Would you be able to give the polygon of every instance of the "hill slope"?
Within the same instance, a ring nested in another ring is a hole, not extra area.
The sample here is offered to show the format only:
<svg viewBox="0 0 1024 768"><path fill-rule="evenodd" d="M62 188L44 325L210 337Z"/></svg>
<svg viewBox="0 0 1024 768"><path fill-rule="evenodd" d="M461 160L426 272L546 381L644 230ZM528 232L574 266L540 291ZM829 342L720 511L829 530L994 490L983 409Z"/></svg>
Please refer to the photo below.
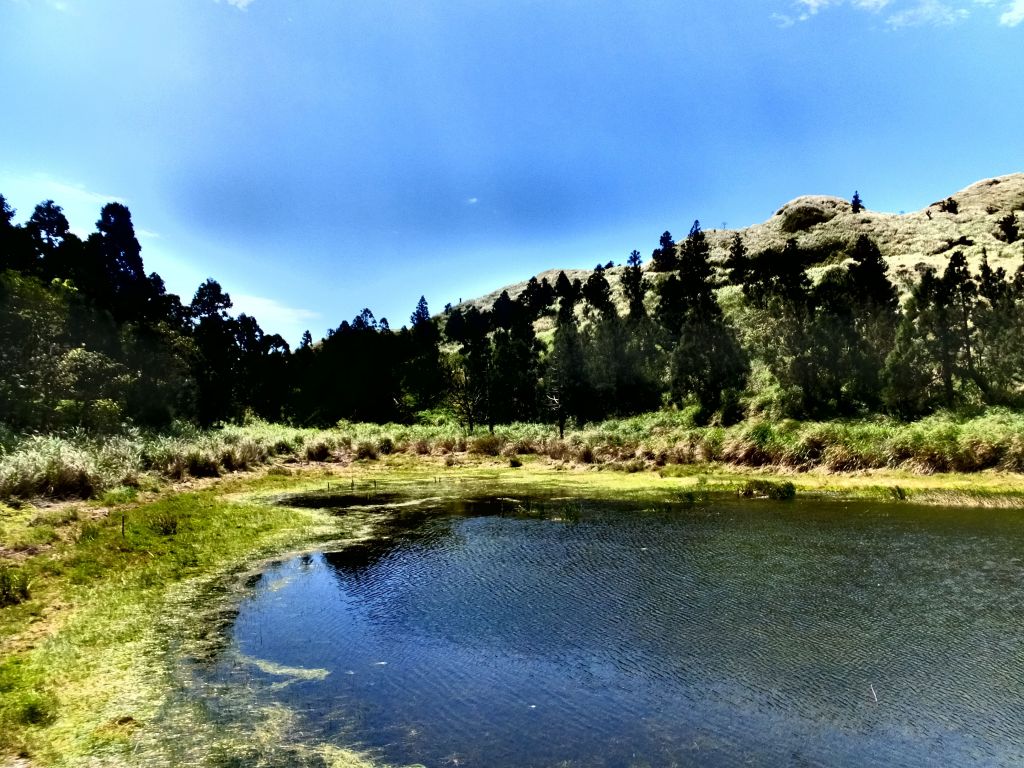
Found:
<svg viewBox="0 0 1024 768"><path fill-rule="evenodd" d="M768 221L738 230L706 230L714 261L723 260L736 233L741 236L751 254L770 248L781 248L789 238L795 238L801 247L839 251L865 233L874 240L890 265L892 279L905 288L915 280L915 267L924 263L942 269L950 255L957 250L964 252L973 268L977 266L984 248L993 267L1003 266L1010 274L1024 262L1024 237L1011 245L1003 239L997 222L1007 214L1014 213L1024 235L1024 173L1017 173L977 182L917 212L897 214L866 210L854 215L849 201L829 196L803 196L786 203ZM473 305L486 310L505 289L514 299L526 286L525 280L462 303L463 310ZM613 290L617 294L621 267L614 267L606 273ZM568 278L585 280L591 270L565 269ZM552 268L535 276L539 279L546 278L553 284L560 270ZM955 213L949 211L949 200L955 203ZM688 225L675 235L681 238Z"/></svg>

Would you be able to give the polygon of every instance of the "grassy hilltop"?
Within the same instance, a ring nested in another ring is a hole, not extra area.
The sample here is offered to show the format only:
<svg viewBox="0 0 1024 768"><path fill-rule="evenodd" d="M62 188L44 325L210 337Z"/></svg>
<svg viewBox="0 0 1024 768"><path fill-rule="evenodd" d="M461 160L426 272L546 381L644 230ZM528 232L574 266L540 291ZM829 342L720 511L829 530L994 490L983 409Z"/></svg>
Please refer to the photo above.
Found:
<svg viewBox="0 0 1024 768"><path fill-rule="evenodd" d="M767 221L744 228L705 230L713 262L722 265L733 239L738 233L751 253L782 247L793 237L801 248L819 251L823 258L818 271L831 264L830 255L846 250L862 234L875 241L890 267L894 279L905 292L916 278L915 271L920 265L929 265L941 270L954 250L963 252L972 268L977 269L984 249L993 268L1003 267L1010 274L1024 261L1024 239L1008 244L998 224L1007 215L1024 210L1024 173L1015 173L979 181L918 211L906 213L890 213L868 210L853 214L850 201L835 197L810 195L799 197L783 205ZM463 308L489 309L504 290L515 299L526 287L526 279L457 305ZM620 302L622 265L606 270L605 274ZM585 269L566 269L568 279L585 281L592 271ZM561 269L550 269L535 275L538 281L545 278L552 284ZM680 239L690 222L681 222L676 237Z"/></svg>

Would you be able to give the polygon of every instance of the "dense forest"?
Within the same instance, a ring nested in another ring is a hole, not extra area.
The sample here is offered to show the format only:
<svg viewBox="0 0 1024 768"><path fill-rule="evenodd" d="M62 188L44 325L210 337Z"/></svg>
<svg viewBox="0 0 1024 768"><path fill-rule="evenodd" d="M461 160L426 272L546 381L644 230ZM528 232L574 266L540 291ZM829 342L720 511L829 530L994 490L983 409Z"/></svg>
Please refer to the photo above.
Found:
<svg viewBox="0 0 1024 768"><path fill-rule="evenodd" d="M732 423L750 414L821 419L882 413L909 419L940 409L976 404L1021 405L1024 397L1024 267L1011 276L983 261L973 273L962 252L953 252L943 270L922 266L902 302L877 245L864 235L825 254L790 241L784 248L750 253L738 234L724 263L714 263L699 223L678 243L665 231L647 269L635 250L619 269L619 290L613 292L606 273L613 265L597 266L586 280L533 280L515 297L503 292L490 308L448 307L435 318L421 297L407 325L396 331L367 308L314 342L308 330L296 350L245 313L234 317L230 296L213 278L202 283L188 302L167 292L159 274L146 272L128 207L115 202L103 207L95 230L85 241L71 232L62 209L52 201L41 202L23 224L0 195L0 421L13 431L115 430L128 423L160 429L180 420L206 426L254 415L270 421L326 427L341 420L387 422L456 418L469 429L516 421L546 421L559 427L675 406L691 408L697 423ZM828 265L813 282L807 274L811 265ZM1017 238L1015 218L1006 238Z"/></svg>

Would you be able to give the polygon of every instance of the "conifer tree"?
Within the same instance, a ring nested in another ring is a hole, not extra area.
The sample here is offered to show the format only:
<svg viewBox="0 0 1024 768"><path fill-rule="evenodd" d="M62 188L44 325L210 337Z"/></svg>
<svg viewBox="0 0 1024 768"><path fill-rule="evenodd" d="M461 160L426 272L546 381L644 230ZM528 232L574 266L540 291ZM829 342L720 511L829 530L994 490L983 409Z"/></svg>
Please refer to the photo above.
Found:
<svg viewBox="0 0 1024 768"><path fill-rule="evenodd" d="M695 221L679 252L678 270L663 283L659 304L659 317L665 330L669 361L670 391L673 401L680 402L692 394L701 406L698 418L706 420L743 387L749 368L747 359L733 331L726 322L714 292L713 273L709 260L710 250L699 223Z"/></svg>
<svg viewBox="0 0 1024 768"><path fill-rule="evenodd" d="M851 201L851 209L854 214L857 214L864 210L864 207L858 191L855 190L855 192Z"/></svg>
<svg viewBox="0 0 1024 768"><path fill-rule="evenodd" d="M676 251L676 246L669 231L665 231L661 236L659 243L659 247L652 252L652 270L659 272L669 272L675 270L678 262Z"/></svg>
<svg viewBox="0 0 1024 768"><path fill-rule="evenodd" d="M563 297L560 301L557 315L555 332L544 380L548 409L554 418L559 430L559 438L563 437L568 418L578 418L585 408L587 395L584 376L584 353L573 302Z"/></svg>

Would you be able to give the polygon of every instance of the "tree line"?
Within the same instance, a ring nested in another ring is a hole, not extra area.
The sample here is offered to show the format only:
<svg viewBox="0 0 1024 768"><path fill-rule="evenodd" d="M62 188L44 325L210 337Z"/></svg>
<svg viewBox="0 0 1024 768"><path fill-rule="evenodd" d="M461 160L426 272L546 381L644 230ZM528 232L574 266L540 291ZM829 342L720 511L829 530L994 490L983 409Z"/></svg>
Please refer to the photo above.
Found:
<svg viewBox="0 0 1024 768"><path fill-rule="evenodd" d="M71 232L60 206L45 200L23 225L0 195L0 421L17 430L114 429L127 422L160 429L179 419L207 426L253 414L269 420L316 426L350 421L409 421L452 413L469 429L514 421L545 421L564 426L672 406L691 407L696 421L730 423L758 411L777 417L829 418L886 412L906 419L970 403L1021 406L1024 386L1024 270L1011 276L983 261L976 275L957 251L942 270L924 266L903 305L878 247L866 236L824 252L789 243L753 254L736 234L724 264L714 264L698 221L679 243L665 231L646 271L637 250L616 271L618 291L608 279L613 265L598 266L586 280L530 280L515 298L503 291L490 309L448 307L435 318L422 297L406 325L397 331L365 309L315 342L308 330L294 351L280 335L266 333L251 315L231 315L231 298L213 278L202 283L189 302L167 292L159 274L146 272L128 208L116 202L103 206L95 231L84 241ZM808 277L808 266L832 263L815 282Z"/></svg>

